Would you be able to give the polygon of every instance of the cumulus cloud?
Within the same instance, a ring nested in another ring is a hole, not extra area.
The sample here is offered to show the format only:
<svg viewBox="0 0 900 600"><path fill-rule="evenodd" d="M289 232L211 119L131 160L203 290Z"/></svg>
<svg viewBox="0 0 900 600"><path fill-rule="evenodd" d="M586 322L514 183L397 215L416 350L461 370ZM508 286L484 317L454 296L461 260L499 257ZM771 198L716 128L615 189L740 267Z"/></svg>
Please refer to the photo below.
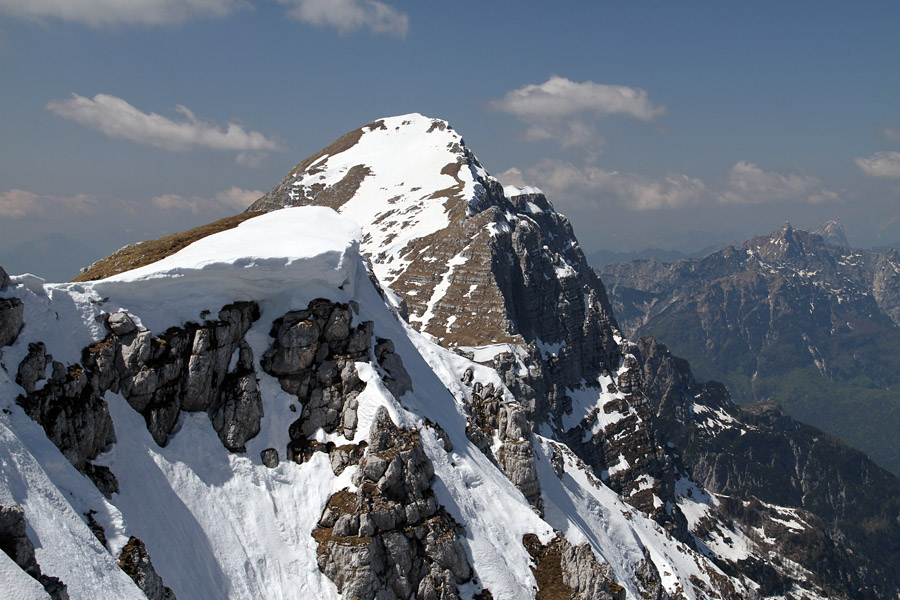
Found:
<svg viewBox="0 0 900 600"><path fill-rule="evenodd" d="M14 189L0 194L0 217L9 218L60 216L75 214L89 214L97 207L98 202L95 197L83 194L68 197L41 195L19 189Z"/></svg>
<svg viewBox="0 0 900 600"><path fill-rule="evenodd" d="M250 5L244 0L45 0L0 0L0 11L13 17L39 21L50 18L79 23L94 27L122 25L163 25L179 23L192 18L205 17L223 17L240 8Z"/></svg>
<svg viewBox="0 0 900 600"><path fill-rule="evenodd" d="M895 179L900 178L900 152L892 151L879 152L867 158L858 157L853 160L863 172L872 177L887 178Z"/></svg>
<svg viewBox="0 0 900 600"><path fill-rule="evenodd" d="M492 101L493 106L521 118L548 117L562 117L582 113L592 113L601 117L616 114L628 115L642 120L648 121L665 112L665 108L653 106L645 90L625 86L598 84L590 81L579 83L555 75L540 85L531 84L509 92L501 99Z"/></svg>
<svg viewBox="0 0 900 600"><path fill-rule="evenodd" d="M824 184L817 177L807 174L784 174L773 171L764 171L755 164L740 160L730 169L724 188L718 196L718 201L727 204L757 204L778 201L794 201L814 204L838 201L840 196L825 188Z"/></svg>
<svg viewBox="0 0 900 600"><path fill-rule="evenodd" d="M553 195L557 193L570 199L581 198L590 203L601 202L610 202L635 210L650 210L666 208L678 208L699 203L709 194L703 181L680 174L671 173L662 178L656 179L638 174L607 170L595 165L579 166L564 161L545 159L527 172L528 178Z"/></svg>
<svg viewBox="0 0 900 600"><path fill-rule="evenodd" d="M579 166L565 161L545 159L524 173L515 167L499 175L501 181L522 185L527 183L539 186L553 198L557 197L586 204L612 204L634 210L678 209L695 206L733 204L757 204L779 202L819 203L840 201L840 196L826 188L818 178L810 175L785 174L763 170L751 163L743 161L736 163L722 180L710 182L673 172L657 178L634 173L607 170L595 165Z"/></svg>
<svg viewBox="0 0 900 600"><path fill-rule="evenodd" d="M158 196L152 199L152 203L156 208L166 211L183 211L198 214L205 212L216 211L220 212L223 210L236 212L243 211L251 204L262 196L263 192L256 190L246 190L234 186L226 190L219 192L212 197L191 196L187 198L176 194L167 194Z"/></svg>
<svg viewBox="0 0 900 600"><path fill-rule="evenodd" d="M343 35L367 28L373 33L389 35L401 39L406 37L409 27L409 16L391 6L377 0L278 0L282 4L288 6L288 15L298 20L315 26L336 28Z"/></svg>
<svg viewBox="0 0 900 600"><path fill-rule="evenodd" d="M665 107L654 105L644 89L615 85L600 84L589 81L577 82L554 75L541 85L530 84L509 92L502 98L491 101L491 106L516 117L528 126L525 137L530 140L554 139L564 146L582 146L592 143L603 143L595 130L596 121L611 115L621 115L649 122L666 111Z"/></svg>
<svg viewBox="0 0 900 600"><path fill-rule="evenodd" d="M73 94L71 98L51 101L46 104L46 108L59 116L79 123L113 138L126 139L142 145L177 151L199 148L244 152L256 152L281 149L281 144L259 132L247 130L239 124L230 121L224 129L214 124L200 120L186 107L179 105L175 109L183 118L177 121L155 113L145 113L120 98L105 94L96 94L93 99Z"/></svg>

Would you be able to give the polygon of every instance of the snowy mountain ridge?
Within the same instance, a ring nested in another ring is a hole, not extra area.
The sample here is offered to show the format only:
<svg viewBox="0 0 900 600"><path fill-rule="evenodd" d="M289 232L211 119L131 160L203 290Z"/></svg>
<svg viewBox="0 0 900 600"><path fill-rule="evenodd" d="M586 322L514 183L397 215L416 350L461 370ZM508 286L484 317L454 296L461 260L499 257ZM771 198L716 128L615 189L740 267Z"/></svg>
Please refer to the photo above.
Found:
<svg viewBox="0 0 900 600"><path fill-rule="evenodd" d="M296 167L250 210L265 212L149 265L90 283L49 284L29 274L0 281L0 394L4 460L0 492L0 541L17 545L13 563L3 561L5 593L29 587L29 597L63 597L50 581L35 589L34 563L67 586L70 597L174 598L579 598L876 598L895 584L881 562L863 563L832 543L842 532L796 504L729 495L714 475L744 468L729 455L696 454L695 445L747 438L796 445L790 419L751 417L736 409L722 388L695 382L686 367L653 341L628 342L618 330L602 283L585 260L569 224L537 189L502 188L445 121L409 115L380 120L349 133ZM791 542L821 531L814 552L797 552ZM754 481L775 481L774 460L753 472Z"/></svg>
<svg viewBox="0 0 900 600"><path fill-rule="evenodd" d="M465 533L461 539L475 576L458 584L463 597L487 587L496 599L530 595L536 584L522 537L533 533L544 545L554 540L554 530L564 531L574 545L585 542L611 565L609 576L636 598L647 588L636 575L652 561L665 571L665 588L691 590L690 576L708 581L711 573L723 577L712 564L669 539L663 531L585 473L573 458L558 459L557 442L538 437L538 473L545 490L545 519L541 519L503 473L466 439L463 400L450 394L468 368L481 380L502 386L495 372L435 345L396 319L376 294L355 251L354 225L328 210L309 206L253 218L230 232L214 235L156 264L116 277L88 284L43 284L28 276L12 278L7 294L24 301L26 325L15 344L4 349L3 365L22 363L31 343L40 341L69 364L74 348L98 341L97 318L126 311L139 331L149 325L156 331L231 301L242 301L251 289L262 316L245 336L255 356L265 355L271 318L302 308L320 294L339 302L358 302L360 312L353 320L372 319L376 336L390 336L409 374L412 388L397 399L382 382L378 365L359 361L355 366L366 387L358 397L356 437L318 431L317 438L345 446L363 441L382 406L401 428L416 430L436 474L435 496ZM325 452L314 452L306 463L283 461L272 470L263 464L260 452L289 445L288 425L296 415L288 408L295 403L266 372L258 371L263 411L259 434L247 442L246 452L230 453L217 438L206 413L182 411L165 447L155 443L138 411L120 394L105 394L117 439L94 459L118 479L118 491L107 498L66 461L12 399L22 393L6 368L3 372L4 477L1 503L21 505L36 539L36 559L45 572L61 577L71 597L144 597L115 562L131 535L141 539L165 584L185 598L338 597L336 586L317 569L313 531L330 497L343 489L358 490L353 480L359 469L352 465L336 476ZM106 546L95 539L85 521L86 513L103 529ZM67 336L52 315L68 305L79 317L64 316ZM3 582L16 588L24 581L19 574ZM330 237L309 242L327 230ZM442 430L453 450L435 432ZM426 417L441 428L425 426Z"/></svg>

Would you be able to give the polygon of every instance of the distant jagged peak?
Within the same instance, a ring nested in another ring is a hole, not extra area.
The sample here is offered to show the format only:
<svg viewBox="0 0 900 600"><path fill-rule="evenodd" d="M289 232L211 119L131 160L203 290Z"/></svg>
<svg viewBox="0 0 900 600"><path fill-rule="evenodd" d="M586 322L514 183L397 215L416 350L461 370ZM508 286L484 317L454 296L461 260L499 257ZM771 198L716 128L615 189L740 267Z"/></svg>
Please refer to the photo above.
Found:
<svg viewBox="0 0 900 600"><path fill-rule="evenodd" d="M811 233L819 235L822 237L826 244L846 247L850 247L846 236L844 227L838 222L834 220L828 220L819 227L811 231Z"/></svg>
<svg viewBox="0 0 900 600"><path fill-rule="evenodd" d="M795 229L787 220L779 229L767 235L755 237L745 243L745 247L753 254L757 255L766 262L779 262L789 259L795 259L804 256L806 251L806 244L809 234Z"/></svg>
<svg viewBox="0 0 900 600"><path fill-rule="evenodd" d="M780 262L794 260L804 261L814 256L826 254L836 247L849 248L843 227L836 221L830 220L815 230L809 231L794 228L788 221L781 227L768 235L755 237L746 243L745 247L765 261L772 262Z"/></svg>

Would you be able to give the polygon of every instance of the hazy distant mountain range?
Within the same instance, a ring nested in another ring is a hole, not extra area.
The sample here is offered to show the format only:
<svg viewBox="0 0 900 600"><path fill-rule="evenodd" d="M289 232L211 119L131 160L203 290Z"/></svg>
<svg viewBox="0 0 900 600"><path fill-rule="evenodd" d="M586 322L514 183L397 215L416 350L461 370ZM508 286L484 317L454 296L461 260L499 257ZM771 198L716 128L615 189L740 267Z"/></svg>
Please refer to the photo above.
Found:
<svg viewBox="0 0 900 600"><path fill-rule="evenodd" d="M760 236L701 258L683 259L670 263L650 259L603 266L598 270L607 286L618 322L628 336L652 335L689 360L698 377L726 382L735 398L743 403L762 400L779 402L794 417L837 434L895 472L900 471L900 295L900 256L894 248L876 252L850 249L840 226L832 222L812 234L787 225L767 236Z"/></svg>

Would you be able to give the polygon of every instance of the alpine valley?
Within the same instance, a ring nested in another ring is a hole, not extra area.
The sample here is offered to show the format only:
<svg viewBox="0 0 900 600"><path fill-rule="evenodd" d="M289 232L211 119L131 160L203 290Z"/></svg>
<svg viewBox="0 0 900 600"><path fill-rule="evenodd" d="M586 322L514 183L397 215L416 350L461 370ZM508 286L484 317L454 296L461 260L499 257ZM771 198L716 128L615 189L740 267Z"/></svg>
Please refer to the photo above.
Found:
<svg viewBox="0 0 900 600"><path fill-rule="evenodd" d="M566 218L535 188L502 187L446 122L413 114L379 120L345 135L298 165L243 214L184 233L129 246L87 268L76 281L54 285L29 274L0 277L0 598L300 599L727 599L900 598L900 480L861 453L767 404L736 406L724 385L694 380L688 364L652 338L625 339L599 276L590 268Z"/></svg>

